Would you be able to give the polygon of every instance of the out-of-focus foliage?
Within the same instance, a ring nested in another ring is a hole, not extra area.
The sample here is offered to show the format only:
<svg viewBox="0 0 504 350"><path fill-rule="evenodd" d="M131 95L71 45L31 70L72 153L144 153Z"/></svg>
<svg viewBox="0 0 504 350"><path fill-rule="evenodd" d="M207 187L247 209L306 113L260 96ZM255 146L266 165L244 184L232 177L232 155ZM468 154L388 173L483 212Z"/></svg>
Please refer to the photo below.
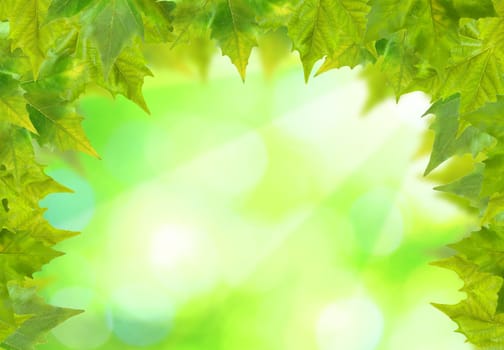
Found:
<svg viewBox="0 0 504 350"><path fill-rule="evenodd" d="M214 58L209 80L203 84L178 72L159 72L157 79L148 81L143 91L153 116L149 118L126 99L109 100L94 93L83 98L79 109L86 115L85 130L103 160L99 161L83 155L63 158L50 156L48 172L76 193L53 194L43 201L49 222L67 229L84 230L83 235L62 243L59 248L69 254L46 267L36 278L51 280L40 293L53 304L87 311L52 331L43 350L97 349L112 350L202 348L212 350L259 349L320 350L402 350L409 339L416 338L412 349L471 349L461 334L451 334L455 324L429 304L463 297L456 290L460 283L455 274L427 264L433 257L448 253L439 247L460 237L460 233L472 229L477 221L431 190L431 184L418 176L426 157L412 161L428 120L406 118L428 110L429 100L420 93L406 97L396 106L391 100L379 105L365 118L358 118L366 93L356 71L345 70L326 73L305 86L299 67L292 61L283 63L272 80L265 81L259 55L254 56L244 85L225 58Z"/></svg>
<svg viewBox="0 0 504 350"><path fill-rule="evenodd" d="M189 57L205 68L214 43L233 63L244 80L250 53L258 44L265 53L275 50L276 45L260 45L272 33L277 33L299 53L308 80L316 61L324 59L319 73L335 68L365 64L379 73L368 76L385 81L398 97L412 91L423 91L431 95L435 103L429 112L437 115L433 126L436 136L427 174L450 157L470 152L477 160L474 173L444 188L467 199L481 211L483 228L496 232L503 222L504 188L500 181L503 158L501 121L504 63L504 2L500 0L417 0L413 1L393 0L273 0L181 0L176 2L148 0L3 0L0 5L0 139L0 198L2 202L0 228L5 241L11 240L22 250L3 254L20 257L4 259L2 290L0 341L15 349L29 349L48 327L31 326L38 320L21 312L31 300L16 297L8 286L17 283L16 295L29 294L26 279L55 256L50 246L71 234L51 228L44 220L37 202L49 192L64 190L45 175L42 169L35 161L31 147L32 142L62 150L76 150L97 156L80 126L82 118L76 111L75 104L88 86L100 86L114 95L122 94L147 111L142 94L143 79L151 74L144 57L144 48L149 44L184 45L193 48ZM493 301L500 292L500 272L492 270L483 271L477 256L469 255L462 249L459 255L443 265L455 270L465 280L468 299L459 307L442 307L456 321L472 343L490 349L503 347ZM483 319L482 312L491 320L485 332L479 331L471 319ZM26 260L22 249L44 252L36 259ZM13 336L24 327L31 327L26 340ZM41 307L35 312L57 312L47 307ZM13 249L11 244L2 244L2 250ZM71 313L67 312L56 320L62 320Z"/></svg>

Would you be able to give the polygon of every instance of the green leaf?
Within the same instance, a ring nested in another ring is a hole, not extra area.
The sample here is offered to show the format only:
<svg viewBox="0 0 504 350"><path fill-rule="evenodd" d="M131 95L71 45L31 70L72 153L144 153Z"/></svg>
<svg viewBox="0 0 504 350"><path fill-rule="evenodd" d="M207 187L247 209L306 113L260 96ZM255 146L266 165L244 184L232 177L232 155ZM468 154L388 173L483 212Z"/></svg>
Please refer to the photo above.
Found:
<svg viewBox="0 0 504 350"><path fill-rule="evenodd" d="M481 196L490 196L496 193L504 192L504 184L502 181L502 176L504 169L504 154L496 154L491 156L484 161L485 166L483 174L483 180L482 187Z"/></svg>
<svg viewBox="0 0 504 350"><path fill-rule="evenodd" d="M5 281L18 280L22 281L26 277L32 277L33 273L39 271L41 267L53 259L63 254L54 250L43 243L34 239L30 236L30 232L20 232L14 233L4 229L0 231L0 265L1 267L0 280Z"/></svg>
<svg viewBox="0 0 504 350"><path fill-rule="evenodd" d="M292 47L301 57L306 81L318 60L324 60L317 74L339 67L366 65L368 83L372 86L371 101L379 102L393 90L397 98L411 91L425 91L436 101L428 112L435 114L433 150L426 170L426 174L452 157L469 153L473 155L474 171L456 181L435 188L465 198L480 214L484 228L456 246L460 254L440 264L458 272L464 281L467 298L454 306L439 306L455 320L470 342L483 349L504 349L502 328L504 304L501 262L504 220L504 186L501 181L504 168L504 127L502 115L504 60L504 0L180 0L174 1L137 0L4 0L0 2L0 221L0 261L4 277L0 284L0 347L8 349L31 349L44 332L73 313L43 305L26 283L30 275L57 254L51 247L76 233L54 229L43 217L44 211L37 203L48 193L67 190L46 175L34 156L33 141L63 150L76 150L97 156L81 126L82 117L76 112L78 100L87 89L99 85L114 94L122 94L148 112L142 92L145 77L151 75L151 64L190 66L194 62L205 75L217 45L229 57L244 80L252 48L260 43L260 55L269 74ZM177 48L167 56L161 56L169 46Z"/></svg>
<svg viewBox="0 0 504 350"><path fill-rule="evenodd" d="M159 2L154 0L135 0L135 2L142 13L142 18L144 26L144 33L146 42L151 43L161 43L173 40L174 36L173 31L172 20L173 18L172 13L175 8L175 2L171 1L163 1Z"/></svg>
<svg viewBox="0 0 504 350"><path fill-rule="evenodd" d="M26 319L17 330L5 339L0 345L9 350L32 350L36 345L45 341L45 334L65 320L80 313L82 311L63 308L48 306L42 299L36 295L36 289L32 287L26 287L18 283L9 283L8 288L9 295L15 314L21 316Z"/></svg>
<svg viewBox="0 0 504 350"><path fill-rule="evenodd" d="M454 1L455 6L457 11L461 17L474 18L493 17L497 15L496 10L499 12L498 5L494 9L494 4L499 4L500 0L495 1L487 0L465 0L463 1ZM499 14L502 15L502 9Z"/></svg>
<svg viewBox="0 0 504 350"><path fill-rule="evenodd" d="M504 107L504 99L498 97L498 101L494 103L488 103L482 108L470 113L461 115L461 118L468 122L475 127L482 131L491 135L499 140L500 142L504 140L504 118L500 118L499 116Z"/></svg>
<svg viewBox="0 0 504 350"><path fill-rule="evenodd" d="M375 59L374 49L371 45L367 48L362 48L361 45L354 43L351 44L341 45L328 56L326 58L322 66L318 70L316 75L319 75L332 69L335 69L345 67L355 68L358 64L363 64L366 62L373 62Z"/></svg>
<svg viewBox="0 0 504 350"><path fill-rule="evenodd" d="M223 55L228 56L236 67L243 81L245 80L247 64L253 47L257 45L254 16L252 11L245 0L226 0L220 2L217 7L215 17L211 25L212 38L216 39L222 50Z"/></svg>
<svg viewBox="0 0 504 350"><path fill-rule="evenodd" d="M501 19L493 18L485 18L475 22L467 22L464 30L467 34L461 37L461 44L453 49L452 62L447 68L446 78L440 89L439 94L444 98L460 92L461 98L460 110L463 114L475 111L489 102L496 102L498 95L504 94L504 85L502 78L504 71L504 58L501 38L504 34L504 23Z"/></svg>
<svg viewBox="0 0 504 350"><path fill-rule="evenodd" d="M12 0L6 0L0 2L0 21L7 21L10 16L12 9L13 4Z"/></svg>
<svg viewBox="0 0 504 350"><path fill-rule="evenodd" d="M299 51L304 68L305 80L308 80L315 62L326 56L336 55L335 61L342 47L350 48L355 44L361 44L365 32L367 20L366 18L370 10L366 0L302 0L298 5L288 25L288 31L293 43L294 49Z"/></svg>
<svg viewBox="0 0 504 350"><path fill-rule="evenodd" d="M26 107L26 101L24 97L24 92L21 88L17 80L7 75L0 74L0 113L3 117L5 121L24 128L36 134L36 130L30 120Z"/></svg>
<svg viewBox="0 0 504 350"><path fill-rule="evenodd" d="M402 30L389 36L388 40L379 42L379 46L385 44L381 59L377 61L377 66L383 71L389 84L393 89L397 99L403 94L408 91L414 80L417 74L417 67L418 61L413 51L408 45L408 31Z"/></svg>
<svg viewBox="0 0 504 350"><path fill-rule="evenodd" d="M143 36L143 24L141 16L137 9L130 0L111 0L107 1L101 1L87 11L84 21L87 25L91 39L95 42L99 51L103 66L103 72L106 79L110 71L117 58L126 46L131 45L135 36Z"/></svg>
<svg viewBox="0 0 504 350"><path fill-rule="evenodd" d="M480 271L500 275L504 274L504 229L500 227L493 227L489 228L483 228L476 232L474 232L468 237L455 244L450 245L451 248L455 249L467 259L478 266Z"/></svg>
<svg viewBox="0 0 504 350"><path fill-rule="evenodd" d="M63 17L69 17L73 16L77 14L96 0L52 0L48 12L47 19L48 21Z"/></svg>
<svg viewBox="0 0 504 350"><path fill-rule="evenodd" d="M434 144L429 162L425 171L425 175L429 173L438 166L453 155L459 154L471 153L474 157L493 144L493 138L487 134L471 126L464 129L460 136L458 136L460 127L459 122L459 112L460 98L457 96L453 96L448 99L443 101L441 100L435 103L425 114L436 114L435 120L431 127L435 134Z"/></svg>
<svg viewBox="0 0 504 350"><path fill-rule="evenodd" d="M46 53L41 44L47 40L47 34L42 28L43 24L45 20L49 4L49 0L11 0L13 3L9 19L10 25L10 37L12 40L12 49L19 48L29 56L34 74L36 76L39 68L45 58Z"/></svg>
<svg viewBox="0 0 504 350"><path fill-rule="evenodd" d="M145 76L153 76L152 72L147 67L144 59L142 53L138 47L136 50L132 49L123 51L118 57L108 78L103 84L108 90L114 94L120 93L141 107L145 112L150 113L142 93L142 88Z"/></svg>
<svg viewBox="0 0 504 350"><path fill-rule="evenodd" d="M298 1L284 0L249 0L253 5L255 16L262 33L274 32L284 28L289 21L293 13L295 8L298 4Z"/></svg>
<svg viewBox="0 0 504 350"><path fill-rule="evenodd" d="M481 205L481 201L480 196L483 180L483 173L486 167L482 164L478 163L475 168L475 170L468 175L461 178L451 183L444 185L435 187L434 189L440 191L447 192L468 200L472 206L477 208Z"/></svg>
<svg viewBox="0 0 504 350"><path fill-rule="evenodd" d="M436 265L455 271L463 281L465 286L460 290L467 294L467 298L454 305L449 305L433 304L439 309L445 313L457 323L459 327L458 331L464 334L471 343L482 349L498 349L502 343L504 336L504 314L496 313L498 301L498 294L502 287L503 281L502 277L493 274L480 271L478 266L459 256L455 256L435 263Z"/></svg>
<svg viewBox="0 0 504 350"><path fill-rule="evenodd" d="M196 0L182 0L177 3L173 13L173 17L172 21L174 38L173 42L171 46L172 48L181 43L190 45L193 40L204 32L208 31L214 15L210 1L204 0L194 1Z"/></svg>
<svg viewBox="0 0 504 350"><path fill-rule="evenodd" d="M39 134L36 138L43 144L52 144L64 151L69 150L75 150L84 152L95 157L99 156L90 144L82 128L81 124L83 117L78 114L73 106L60 98L61 97L52 95L35 90L27 92L26 98L29 103L28 109L30 114L30 117Z"/></svg>
<svg viewBox="0 0 504 350"><path fill-rule="evenodd" d="M490 196L486 209L483 216L481 220L481 225L501 223L502 225L502 218L498 216L504 212L504 194L500 193L495 193Z"/></svg>
<svg viewBox="0 0 504 350"><path fill-rule="evenodd" d="M89 81L88 72L89 65L75 60L71 56L63 55L49 57L41 67L39 76L36 81L25 81L22 86L26 91L37 91L49 95L56 95L58 99L71 102L76 100L83 94Z"/></svg>
<svg viewBox="0 0 504 350"><path fill-rule="evenodd" d="M406 27L407 20L411 15L412 8L416 0L370 0L371 9L368 18L368 22L366 28L366 41L371 41L380 39L388 36Z"/></svg>
<svg viewBox="0 0 504 350"><path fill-rule="evenodd" d="M0 149L0 165L2 168L0 175L1 181L10 188L9 192L15 192L22 196L24 201L29 202L34 208L38 201L49 193L69 191L66 188L58 184L45 174L42 166L36 163L31 141L27 133L22 129L12 126L8 126L0 124L0 143L2 146ZM7 190L3 190L4 195Z"/></svg>

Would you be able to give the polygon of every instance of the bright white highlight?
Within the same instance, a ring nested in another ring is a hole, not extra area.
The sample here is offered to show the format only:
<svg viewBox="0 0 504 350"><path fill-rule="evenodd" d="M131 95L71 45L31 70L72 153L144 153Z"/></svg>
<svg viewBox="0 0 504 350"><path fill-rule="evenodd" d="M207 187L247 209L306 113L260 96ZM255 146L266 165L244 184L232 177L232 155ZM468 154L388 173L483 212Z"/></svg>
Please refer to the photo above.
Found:
<svg viewBox="0 0 504 350"><path fill-rule="evenodd" d="M321 313L316 326L317 339L320 350L373 350L377 348L383 333L384 322L383 317L378 307L373 301L366 297L361 296L344 300L340 300L326 307Z"/></svg>
<svg viewBox="0 0 504 350"><path fill-rule="evenodd" d="M191 260L197 258L197 245L194 238L194 234L187 228L179 226L169 226L165 225L158 229L154 234L151 241L151 252L150 257L152 264L166 269L175 268L179 265Z"/></svg>
<svg viewBox="0 0 504 350"><path fill-rule="evenodd" d="M427 128L426 118L422 118L422 116L429 108L431 104L427 95L421 92L413 92L402 96L397 104L394 109L397 116L402 122L414 126L418 130L422 132ZM391 104L394 101L390 101Z"/></svg>

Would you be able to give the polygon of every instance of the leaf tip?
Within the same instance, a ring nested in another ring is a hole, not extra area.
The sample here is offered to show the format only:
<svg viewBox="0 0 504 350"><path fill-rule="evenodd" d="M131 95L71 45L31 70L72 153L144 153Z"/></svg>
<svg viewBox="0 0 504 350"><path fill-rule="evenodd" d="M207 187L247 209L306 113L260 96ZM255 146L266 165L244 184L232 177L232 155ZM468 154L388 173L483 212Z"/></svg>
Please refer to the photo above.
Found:
<svg viewBox="0 0 504 350"><path fill-rule="evenodd" d="M244 84L246 80L246 66L238 66L238 65L236 66L239 73L241 79Z"/></svg>
<svg viewBox="0 0 504 350"><path fill-rule="evenodd" d="M305 84L308 84L310 79L311 73L311 68L309 68L305 67L304 70L304 78Z"/></svg>

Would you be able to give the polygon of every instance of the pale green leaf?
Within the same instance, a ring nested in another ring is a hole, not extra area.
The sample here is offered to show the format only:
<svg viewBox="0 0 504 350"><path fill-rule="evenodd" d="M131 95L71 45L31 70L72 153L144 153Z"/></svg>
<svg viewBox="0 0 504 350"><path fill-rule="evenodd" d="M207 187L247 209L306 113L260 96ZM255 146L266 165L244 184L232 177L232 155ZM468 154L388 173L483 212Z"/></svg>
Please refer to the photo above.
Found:
<svg viewBox="0 0 504 350"><path fill-rule="evenodd" d="M107 77L111 69L117 58L125 47L132 44L133 39L137 36L143 36L143 24L141 16L136 7L132 4L131 0L110 0L98 2L95 6L88 10L85 20L88 24L88 28L91 38L96 44L99 51L103 66L104 76Z"/></svg>
<svg viewBox="0 0 504 350"><path fill-rule="evenodd" d="M36 131L30 120L26 107L26 101L24 97L24 92L21 88L17 80L7 75L0 74L0 114L4 119L6 121L15 125L25 128L30 131L36 133Z"/></svg>
<svg viewBox="0 0 504 350"><path fill-rule="evenodd" d="M461 115L461 119L463 119L468 122L475 127L482 131L491 135L496 138L501 142L504 141L504 119L500 116L504 107L504 99L498 97L498 101L495 103L487 103L484 107L477 110L473 112Z"/></svg>
<svg viewBox="0 0 504 350"><path fill-rule="evenodd" d="M483 164L476 164L475 170L469 174L451 183L433 188L436 190L450 193L462 198L469 200L470 204L475 207L479 207L481 203L480 195L482 187L483 179L483 173L485 168Z"/></svg>
<svg viewBox="0 0 504 350"><path fill-rule="evenodd" d="M26 316L27 320L23 322L19 328L2 342L0 346L10 350L32 350L36 345L45 342L45 334L62 322L71 317L80 313L82 311L50 306L45 303L41 298L36 295L36 289L32 287L28 288L16 283L9 283L8 288L9 296L12 303L13 309L16 315Z"/></svg>
<svg viewBox="0 0 504 350"><path fill-rule="evenodd" d="M459 110L460 100L458 96L453 96L444 101L437 101L425 114L435 114L436 118L431 128L435 133L435 137L431 155L425 174L429 173L438 166L453 155L459 154L471 153L474 157L493 144L493 138L487 134L471 126L467 127L459 136Z"/></svg>

